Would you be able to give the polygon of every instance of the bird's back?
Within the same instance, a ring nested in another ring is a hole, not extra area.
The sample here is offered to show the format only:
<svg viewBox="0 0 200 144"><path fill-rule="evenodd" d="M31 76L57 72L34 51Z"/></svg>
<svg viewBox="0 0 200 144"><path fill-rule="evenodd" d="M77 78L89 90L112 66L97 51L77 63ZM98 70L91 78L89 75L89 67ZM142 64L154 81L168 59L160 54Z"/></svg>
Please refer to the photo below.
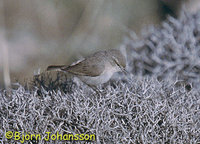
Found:
<svg viewBox="0 0 200 144"><path fill-rule="evenodd" d="M104 70L106 59L105 51L100 51L98 52L97 52L90 56L85 58L85 59L75 64L73 64L69 66L61 68L61 70L66 71L73 74L81 76L90 76L92 77L99 76Z"/></svg>

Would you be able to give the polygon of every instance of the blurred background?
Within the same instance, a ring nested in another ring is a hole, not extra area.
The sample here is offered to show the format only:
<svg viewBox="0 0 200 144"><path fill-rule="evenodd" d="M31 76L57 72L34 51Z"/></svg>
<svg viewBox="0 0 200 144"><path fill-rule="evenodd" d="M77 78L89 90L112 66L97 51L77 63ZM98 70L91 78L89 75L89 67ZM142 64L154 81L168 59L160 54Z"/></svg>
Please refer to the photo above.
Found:
<svg viewBox="0 0 200 144"><path fill-rule="evenodd" d="M141 29L151 25L157 26L169 15L176 17L180 16L180 11L182 7L189 12L194 13L200 8L200 0L116 0L0 0L0 88L10 84L10 78L12 82L18 81L22 82L27 78L31 77L40 70L40 71L44 71L48 65L55 64L69 64L78 58L86 56L98 50L117 48L123 43L123 38L131 31L135 32L140 38Z"/></svg>

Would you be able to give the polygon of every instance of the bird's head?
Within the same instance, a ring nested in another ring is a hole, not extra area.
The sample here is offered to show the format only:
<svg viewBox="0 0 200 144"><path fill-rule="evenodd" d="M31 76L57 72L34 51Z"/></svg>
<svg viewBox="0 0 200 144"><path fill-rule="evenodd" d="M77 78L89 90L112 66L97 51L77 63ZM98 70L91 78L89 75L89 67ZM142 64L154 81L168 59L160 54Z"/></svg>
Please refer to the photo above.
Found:
<svg viewBox="0 0 200 144"><path fill-rule="evenodd" d="M126 65L126 58L125 57L120 50L112 49L113 50L109 50L109 53L112 60L113 64L117 65L120 69L121 71L127 73L125 69Z"/></svg>

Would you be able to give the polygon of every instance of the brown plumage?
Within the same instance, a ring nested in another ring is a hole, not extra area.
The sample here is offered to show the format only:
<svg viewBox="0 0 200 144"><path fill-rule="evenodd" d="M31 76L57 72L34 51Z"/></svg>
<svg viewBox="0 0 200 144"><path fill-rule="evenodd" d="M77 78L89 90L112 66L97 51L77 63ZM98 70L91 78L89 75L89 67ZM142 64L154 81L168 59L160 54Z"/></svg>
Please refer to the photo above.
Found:
<svg viewBox="0 0 200 144"><path fill-rule="evenodd" d="M63 65L52 65L48 66L47 70L59 70L63 71L68 72L76 76L89 85L95 85L107 82L109 80L113 73L117 72L118 71L123 71L126 65L126 61L125 58L120 51L121 50L117 50L111 49L113 50L104 51L100 51L93 54L80 61L76 62L76 63L69 66Z"/></svg>

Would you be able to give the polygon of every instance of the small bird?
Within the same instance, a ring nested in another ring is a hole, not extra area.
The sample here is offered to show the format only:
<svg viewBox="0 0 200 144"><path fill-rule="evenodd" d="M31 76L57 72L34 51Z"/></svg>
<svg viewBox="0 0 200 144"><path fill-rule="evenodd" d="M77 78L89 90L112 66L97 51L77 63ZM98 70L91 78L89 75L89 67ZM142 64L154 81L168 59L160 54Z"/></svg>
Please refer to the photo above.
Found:
<svg viewBox="0 0 200 144"><path fill-rule="evenodd" d="M121 71L125 73L127 73L125 69L126 65L126 59L125 57L120 50L114 49L110 49L112 50L103 51L99 51L91 55L68 66L64 65L51 65L47 67L47 71L52 70L60 70L66 72L68 72L79 78L81 81L85 83L89 86L93 88L93 86L96 86L105 83L110 80L110 79L115 72L117 72Z"/></svg>

